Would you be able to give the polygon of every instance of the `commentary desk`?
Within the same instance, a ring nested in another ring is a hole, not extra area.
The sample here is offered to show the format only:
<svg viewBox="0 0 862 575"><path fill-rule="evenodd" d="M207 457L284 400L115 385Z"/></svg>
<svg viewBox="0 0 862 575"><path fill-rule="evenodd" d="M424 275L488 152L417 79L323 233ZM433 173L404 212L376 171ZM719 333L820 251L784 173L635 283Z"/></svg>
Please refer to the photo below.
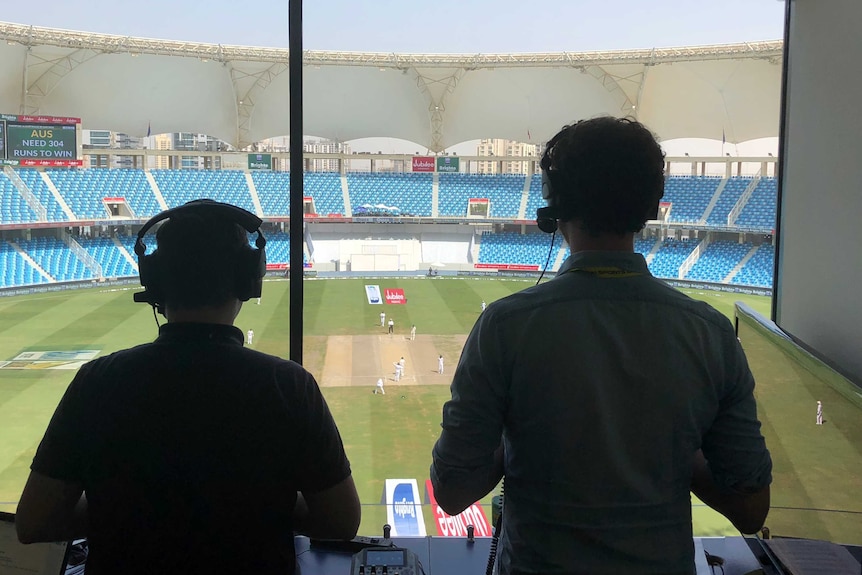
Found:
<svg viewBox="0 0 862 575"><path fill-rule="evenodd" d="M487 537L476 537L472 543L461 537L394 537L390 540L397 546L411 550L419 559L426 575L483 575L486 569L490 548L491 539ZM699 541L706 551L725 559L724 570L725 575L746 575L753 572L758 573L763 567L743 537L716 537L712 538L695 538L696 546ZM348 552L323 551L311 548L307 537L296 537L295 545L299 575L348 575L350 571L352 554ZM771 575L775 571L763 570L764 575ZM721 571L716 567L716 574Z"/></svg>

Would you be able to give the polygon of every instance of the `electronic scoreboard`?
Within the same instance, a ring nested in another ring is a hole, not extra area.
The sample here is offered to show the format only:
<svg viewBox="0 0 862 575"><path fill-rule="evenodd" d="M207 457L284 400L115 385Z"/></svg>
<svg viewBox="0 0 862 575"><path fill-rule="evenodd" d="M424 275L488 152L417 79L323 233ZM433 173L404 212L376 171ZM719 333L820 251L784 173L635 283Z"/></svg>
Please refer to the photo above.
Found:
<svg viewBox="0 0 862 575"><path fill-rule="evenodd" d="M80 118L45 116L10 115L0 114L0 165L25 166L42 166L53 167L82 165L78 149L78 137L81 125Z"/></svg>

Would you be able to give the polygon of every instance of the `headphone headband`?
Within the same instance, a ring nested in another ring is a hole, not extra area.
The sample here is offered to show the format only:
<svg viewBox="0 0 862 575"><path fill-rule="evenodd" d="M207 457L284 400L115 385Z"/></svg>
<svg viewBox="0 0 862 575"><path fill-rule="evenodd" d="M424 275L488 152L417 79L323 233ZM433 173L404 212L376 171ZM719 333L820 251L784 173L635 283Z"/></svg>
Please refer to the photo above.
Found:
<svg viewBox="0 0 862 575"><path fill-rule="evenodd" d="M180 206L169 209L158 214L146 222L143 227L139 230L134 248L136 255L143 256L146 250L146 245L142 242L146 232L159 222L187 212L198 212L205 216L209 213L213 216L231 220L240 225L250 233L258 232L258 238L255 247L262 248L258 243L263 237L259 230L263 220L245 209L229 204L219 202L209 199L199 199L190 201ZM139 252L139 246L143 249Z"/></svg>
<svg viewBox="0 0 862 575"><path fill-rule="evenodd" d="M253 297L261 297L262 279L266 272L266 263L265 250L266 240L260 230L262 219L250 212L236 206L207 199L198 199L165 211L158 214L146 222L137 234L134 249L138 259L140 281L145 290L134 294L133 301L148 303L164 314L166 270L158 249L146 256L146 245L143 240L146 233L159 222L185 214L198 214L205 218L221 219L238 224L250 233L258 233L255 242L256 250L249 247L240 254L236 263L236 284L233 291L240 301L246 301Z"/></svg>

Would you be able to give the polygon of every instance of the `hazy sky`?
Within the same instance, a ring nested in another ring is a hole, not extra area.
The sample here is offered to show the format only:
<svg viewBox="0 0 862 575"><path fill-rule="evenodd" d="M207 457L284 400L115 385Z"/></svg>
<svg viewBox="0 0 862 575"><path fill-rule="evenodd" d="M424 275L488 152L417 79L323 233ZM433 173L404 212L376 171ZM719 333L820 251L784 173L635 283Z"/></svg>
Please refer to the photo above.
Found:
<svg viewBox="0 0 862 575"><path fill-rule="evenodd" d="M708 2L701 0L441 0L312 0L304 2L304 48L309 49L355 51L461 53L579 51L695 45L779 39L783 36L783 0L727 0ZM41 0L35 5L4 0L0 19L11 22L115 34L238 45L287 46L287 0L148 0L142 3L125 0Z"/></svg>
<svg viewBox="0 0 862 575"><path fill-rule="evenodd" d="M717 44L779 39L783 38L784 0L525 0L311 0L304 2L304 49L387 52L464 53L585 51ZM228 44L287 47L288 43L288 0L147 0L141 3L124 0L40 0L36 5L2 0L1 21L122 35ZM692 155L721 154L720 143L676 140L663 144L670 155L681 155L688 150ZM388 141L384 145L378 138L353 143L356 151L412 152L416 144ZM765 142L753 142L724 149L733 155L777 153L777 137ZM452 148L459 153L475 153L475 142Z"/></svg>

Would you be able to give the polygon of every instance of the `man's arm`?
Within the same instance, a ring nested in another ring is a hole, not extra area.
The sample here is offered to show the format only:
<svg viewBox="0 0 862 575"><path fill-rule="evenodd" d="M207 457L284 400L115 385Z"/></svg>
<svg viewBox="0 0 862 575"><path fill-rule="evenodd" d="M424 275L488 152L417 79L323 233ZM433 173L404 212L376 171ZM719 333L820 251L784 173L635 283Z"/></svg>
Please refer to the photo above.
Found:
<svg viewBox="0 0 862 575"><path fill-rule="evenodd" d="M317 492L298 492L294 516L294 528L297 532L310 537L332 539L352 539L356 534L360 523L361 509L358 496L352 476L348 477L329 489Z"/></svg>
<svg viewBox="0 0 862 575"><path fill-rule="evenodd" d="M81 485L52 478L32 470L20 499L16 515L16 529L19 540L23 543L65 541L85 537L87 533L87 501Z"/></svg>
<svg viewBox="0 0 862 575"><path fill-rule="evenodd" d="M430 473L437 503L449 514L457 514L491 491L500 481L504 473L503 424L506 407L506 384L510 368L503 360L506 356L501 339L502 328L497 321L493 305L479 318L466 342L451 385L451 399L443 406L442 431L432 451L433 460Z"/></svg>
<svg viewBox="0 0 862 575"><path fill-rule="evenodd" d="M435 499L442 509L450 515L457 515L491 491L500 482L504 474L503 463L504 449L502 443L493 454L493 463L487 474L487 477L477 477L474 482L449 485L433 480Z"/></svg>
<svg viewBox="0 0 862 575"><path fill-rule="evenodd" d="M742 493L722 490L715 482L702 451L697 450L693 464L691 491L706 504L726 517L741 533L753 533L759 530L763 525L770 507L770 490L769 485L757 491L750 493Z"/></svg>

